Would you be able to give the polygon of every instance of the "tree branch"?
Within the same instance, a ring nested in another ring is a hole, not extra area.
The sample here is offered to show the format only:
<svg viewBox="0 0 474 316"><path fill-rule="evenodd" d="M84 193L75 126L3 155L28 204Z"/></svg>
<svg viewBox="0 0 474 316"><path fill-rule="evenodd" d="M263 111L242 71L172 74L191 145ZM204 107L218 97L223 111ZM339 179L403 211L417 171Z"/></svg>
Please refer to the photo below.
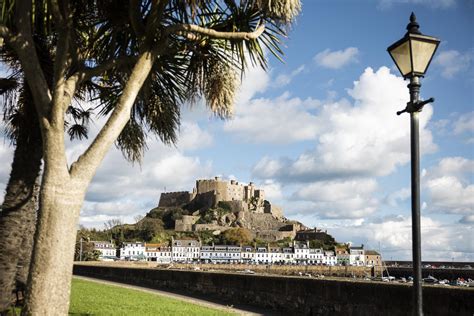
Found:
<svg viewBox="0 0 474 316"><path fill-rule="evenodd" d="M190 33L195 33L199 34L213 38L235 40L252 40L256 39L264 32L265 28L264 24L262 24L256 28L254 32L222 32L192 24L177 24L169 27L165 29L166 34L171 34L186 35Z"/></svg>
<svg viewBox="0 0 474 316"><path fill-rule="evenodd" d="M92 143L84 153L80 156L76 162L71 165L70 173L71 177L80 178L88 183L92 178L95 173L98 166L105 156L105 155L119 135L130 118L131 109L140 90L143 84L150 72L157 53L149 50L140 54L122 93L111 115Z"/></svg>
<svg viewBox="0 0 474 316"><path fill-rule="evenodd" d="M84 68L75 73L67 79L65 83L64 94L67 104L70 104L72 98L75 93L77 86L83 82L100 75L109 70L117 66L132 62L137 60L139 58L136 56L125 56L118 58L109 60L95 67L89 68ZM66 111L67 107L62 110Z"/></svg>
<svg viewBox="0 0 474 316"><path fill-rule="evenodd" d="M51 104L52 97L38 58L31 32L31 16L32 4L31 0L18 0L16 7L15 18L18 34L14 35L9 32L4 26L0 28L3 35L8 35L4 38L14 49L18 56L28 84L31 90L40 120L40 124L44 127L48 125L47 116L49 108Z"/></svg>
<svg viewBox="0 0 474 316"><path fill-rule="evenodd" d="M131 24L137 38L141 38L144 36L145 32L145 28L141 15L140 5L140 1L138 0L130 0L129 3L130 8L129 13Z"/></svg>
<svg viewBox="0 0 474 316"><path fill-rule="evenodd" d="M58 24L63 24L64 22L64 18L62 14L61 13L58 2L55 0L50 0L48 2L52 12L52 14L57 21Z"/></svg>

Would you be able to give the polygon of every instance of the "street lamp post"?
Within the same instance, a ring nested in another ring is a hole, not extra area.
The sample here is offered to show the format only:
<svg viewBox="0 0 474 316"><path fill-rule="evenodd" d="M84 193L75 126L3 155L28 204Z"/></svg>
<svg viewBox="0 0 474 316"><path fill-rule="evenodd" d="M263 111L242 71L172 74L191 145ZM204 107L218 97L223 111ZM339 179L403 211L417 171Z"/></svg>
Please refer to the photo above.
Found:
<svg viewBox="0 0 474 316"><path fill-rule="evenodd" d="M407 32L403 38L393 44L387 49L403 77L411 81L408 85L410 96L410 100L404 110L397 112L397 116L405 112L410 113L411 149L411 191L412 199L411 203L412 209L412 237L413 271L414 278L413 287L413 315L423 315L422 300L421 240L420 217L420 196L419 129L419 115L424 105L434 101L433 97L424 101L420 101L419 96L421 84L420 77L423 77L436 51L440 41L433 37L422 35L419 29L419 25L416 21L416 17L413 12L410 17L410 22L407 26Z"/></svg>

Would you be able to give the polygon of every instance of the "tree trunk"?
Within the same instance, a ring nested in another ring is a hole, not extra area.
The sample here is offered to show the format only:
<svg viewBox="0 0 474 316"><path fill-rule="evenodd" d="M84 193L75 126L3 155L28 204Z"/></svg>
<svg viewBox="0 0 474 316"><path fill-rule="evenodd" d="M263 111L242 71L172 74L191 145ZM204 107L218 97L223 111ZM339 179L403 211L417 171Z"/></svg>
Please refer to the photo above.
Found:
<svg viewBox="0 0 474 316"><path fill-rule="evenodd" d="M11 302L12 292L15 288L15 279L21 283L26 284L26 277L28 273L32 250L33 237L36 219L36 211L38 207L38 197L39 189L38 180L41 167L42 149L42 140L35 109L29 92L25 86L22 92L23 101L23 116L16 142L10 177L6 188L6 192L0 215L0 311L6 310Z"/></svg>
<svg viewBox="0 0 474 316"><path fill-rule="evenodd" d="M26 296L26 304L21 315L67 315L69 308L70 289L77 225L80 211L84 198L86 186L69 180L53 183L43 179L40 200L40 208L31 268L28 280L28 288ZM62 179L62 175L56 176L51 172L51 179Z"/></svg>

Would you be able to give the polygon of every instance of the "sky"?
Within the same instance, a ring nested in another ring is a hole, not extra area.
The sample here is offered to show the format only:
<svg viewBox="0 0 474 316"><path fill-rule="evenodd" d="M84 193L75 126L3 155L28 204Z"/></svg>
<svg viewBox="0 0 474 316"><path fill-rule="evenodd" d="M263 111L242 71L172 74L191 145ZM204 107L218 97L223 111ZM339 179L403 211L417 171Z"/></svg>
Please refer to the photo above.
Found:
<svg viewBox="0 0 474 316"><path fill-rule="evenodd" d="M421 33L437 37L442 41L426 75L421 81L421 99L436 98L435 103L426 106L420 115L422 260L474 261L474 71L474 0L431 0L315 1L305 0L301 13L284 43L284 64L268 54L270 62L268 72L258 68L251 68L243 78L236 101L233 119L224 121L215 117L201 104L183 107L179 140L176 146L165 146L154 138L149 140L149 148L142 163L133 165L125 161L118 149L111 150L99 169L89 188L80 217L80 225L101 228L106 220L118 218L128 223L157 205L162 191L191 191L197 179L219 176L245 183L252 182L264 189L268 200L283 207L285 216L309 226L324 229L339 241L365 245L366 249L380 250L385 259L411 260L411 248L409 118L407 114L397 116L396 112L404 108L409 98L407 86L385 49L403 36L412 10L416 14ZM0 146L0 188L2 192L8 179L13 149L6 140ZM89 143L74 141L67 144L68 159L71 163ZM105 119L97 119L91 128L93 135L101 126Z"/></svg>

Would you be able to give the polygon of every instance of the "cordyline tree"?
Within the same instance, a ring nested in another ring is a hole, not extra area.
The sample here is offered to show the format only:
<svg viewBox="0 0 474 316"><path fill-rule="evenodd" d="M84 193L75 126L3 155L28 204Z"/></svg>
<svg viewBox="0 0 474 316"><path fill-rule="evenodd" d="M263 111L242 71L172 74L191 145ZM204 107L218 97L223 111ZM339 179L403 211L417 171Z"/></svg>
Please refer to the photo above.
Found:
<svg viewBox="0 0 474 316"><path fill-rule="evenodd" d="M4 46L0 46L0 60L7 65L11 72L4 78L0 78L0 101L3 105L3 117L6 125L5 136L14 147L14 151L11 171L5 191L4 201L0 207L0 314L7 309L12 302L11 295L16 286L21 288L25 285L28 275L33 245L33 239L36 223L36 212L38 208L39 179L42 155L42 145L41 134L34 104L29 87L23 79L23 74L15 53ZM34 42L44 74L50 88L52 84L52 62L46 36L47 28L39 26L35 28ZM84 111L79 108L69 107L69 122L75 122L68 125L68 133L71 138L83 138L87 130L84 124L89 115L89 111ZM42 10L36 10L36 23L41 23Z"/></svg>
<svg viewBox="0 0 474 316"><path fill-rule="evenodd" d="M251 61L265 67L266 63L263 46L280 58L279 39L285 35L285 29L300 11L300 0L166 0L94 1L90 0L41 2L50 23L49 43L53 48L53 80L50 88L40 62L33 38L36 26L33 0L3 0L0 35L2 42L16 53L35 105L42 137L44 168L41 182L38 219L24 314L47 315L65 315L68 311L76 228L87 187L104 157L114 142L129 145L131 159L138 159L145 147L146 130L157 131L163 141L172 143L176 138L175 130L179 123L179 108L181 104L203 97L211 110L220 117L230 116L239 76ZM65 117L74 96L85 84L95 87L91 98L99 100L102 110L109 118L93 141L76 161L68 163L65 150Z"/></svg>

